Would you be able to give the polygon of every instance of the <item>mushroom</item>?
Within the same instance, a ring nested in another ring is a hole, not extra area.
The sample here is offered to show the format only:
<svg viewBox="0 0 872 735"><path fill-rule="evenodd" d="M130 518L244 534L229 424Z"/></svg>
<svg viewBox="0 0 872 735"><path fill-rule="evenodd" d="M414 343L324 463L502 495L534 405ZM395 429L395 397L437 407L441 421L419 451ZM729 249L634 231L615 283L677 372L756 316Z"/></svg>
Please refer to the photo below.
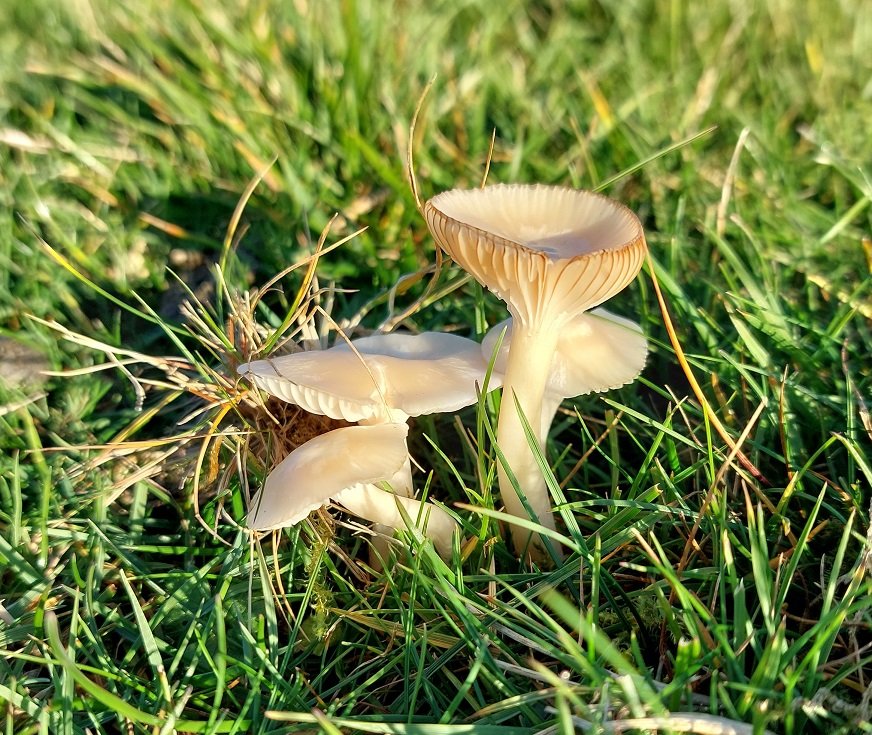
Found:
<svg viewBox="0 0 872 735"><path fill-rule="evenodd" d="M382 489L378 484L387 482L393 490L411 490L405 485L408 462L406 439L408 428L407 424L387 423L377 425L339 428L314 438L295 449L269 474L263 487L253 498L248 524L253 530L265 531L293 525L304 519L310 512L327 504L331 499L359 517L394 528L406 527L404 515L431 540L442 556L450 555L455 521L440 507Z"/></svg>
<svg viewBox="0 0 872 735"><path fill-rule="evenodd" d="M541 418L553 359L562 332L581 314L602 303L628 285L640 270L647 248L639 219L625 206L598 194L569 188L538 185L497 185L473 190L452 190L435 196L426 203L423 212L436 242L462 267L505 302L512 317L512 337L503 378L503 394L496 439L535 517L545 528L555 528L546 484L524 431L521 414L529 420L541 451L545 441ZM497 467L502 497L507 510L518 517L530 516L503 467ZM542 540L518 528L513 535L515 549L543 559Z"/></svg>
<svg viewBox="0 0 872 735"><path fill-rule="evenodd" d="M564 399L617 388L632 382L641 372L645 365L647 354L647 342L639 325L631 320L616 315L601 307L579 315L561 331L553 358L542 404L539 427L540 435L546 437L560 404ZM494 374L501 375L505 371L512 338L512 318L492 326L482 341L483 357L488 360L494 359ZM494 350L501 337L500 347L495 357Z"/></svg>
<svg viewBox="0 0 872 735"><path fill-rule="evenodd" d="M266 392L299 406L309 412L355 423L372 424L390 422L404 422L411 416L454 411L477 401L476 383L482 384L487 367L478 343L458 335L435 332L416 334L396 333L376 335L338 343L329 349L303 352L242 364L238 369L239 374L249 377ZM491 382L490 388L499 387L499 383Z"/></svg>
<svg viewBox="0 0 872 735"><path fill-rule="evenodd" d="M458 335L430 332L416 335L397 333L377 335L339 343L327 350L304 352L239 365L238 371L268 393L299 406L309 412L360 424L361 428L392 424L404 426L410 416L453 411L477 401L477 386L483 383L487 367L478 343ZM376 481L389 480L395 494L411 497L413 493L410 457L406 448L401 467L374 480L358 479L352 483L370 486ZM394 528L406 526L397 523L396 501L392 498L393 510L382 518L363 517ZM362 505L361 494L348 493L343 499L332 495L355 514ZM263 502L273 502L274 491L268 492L265 486ZM350 461L342 452L336 452L332 461ZM450 549L450 543L439 540L436 548ZM297 492L296 487L289 489L282 483L285 492ZM445 529L445 520L438 520L439 529ZM490 387L497 388L500 382L491 380ZM414 521L418 511L407 513Z"/></svg>

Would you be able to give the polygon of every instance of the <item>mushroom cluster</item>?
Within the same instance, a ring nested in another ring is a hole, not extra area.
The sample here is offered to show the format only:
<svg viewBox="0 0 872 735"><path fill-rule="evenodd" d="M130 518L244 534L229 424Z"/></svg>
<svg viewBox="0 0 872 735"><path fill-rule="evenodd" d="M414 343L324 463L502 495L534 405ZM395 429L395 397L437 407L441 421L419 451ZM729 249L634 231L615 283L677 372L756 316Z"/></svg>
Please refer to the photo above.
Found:
<svg viewBox="0 0 872 735"><path fill-rule="evenodd" d="M444 509L432 503L415 500L407 441L409 417L457 410L477 401L477 388L483 384L487 366L478 343L457 335L431 332L414 335L399 333L377 335L339 343L327 350L296 353L242 364L237 370L266 392L313 413L359 425L335 429L312 439L293 451L269 475L261 491L254 497L247 525L254 530L269 530L296 524L313 510L334 501L356 516L392 530L412 526L432 540L439 554L450 555L456 522ZM490 388L499 387L499 380L490 382Z"/></svg>
<svg viewBox="0 0 872 735"><path fill-rule="evenodd" d="M556 528L545 480L524 430L524 418L528 422L543 455L547 431L562 398L616 387L632 380L644 366L647 348L639 326L601 310L587 313L626 287L639 273L647 249L640 221L627 207L593 192L551 186L497 185L475 190L453 190L437 195L426 203L424 213L430 229L438 244L465 270L505 302L511 315L510 325L496 326L484 345L493 344L498 331L507 330L497 364L503 375L503 393L496 439L514 478L514 483L503 466L498 467L501 496L507 511L518 517L532 517L546 528ZM516 551L541 558L546 555L540 538L517 529L512 536Z"/></svg>
<svg viewBox="0 0 872 735"><path fill-rule="evenodd" d="M475 402L491 360L494 368L488 388L504 387L496 438L506 463L497 467L501 496L507 511L518 518L533 518L546 528L555 529L551 501L535 450L544 456L547 433L563 399L630 383L644 367L648 346L638 324L597 307L630 284L640 270L647 248L639 219L623 205L592 192L552 186L497 185L474 190L450 190L425 202L424 215L436 242L454 261L505 302L511 317L489 330L481 344L449 333L383 334L340 343L327 350L298 353L242 364L238 371L267 392L313 413L356 424L327 432L298 447L272 471L254 500L247 524L257 531L292 525L332 500L353 514L389 529L410 527L430 539L443 557L450 553L457 522L443 507L415 499L407 440L409 417L456 410ZM543 539L519 528L511 534L516 551L538 560L547 558Z"/></svg>

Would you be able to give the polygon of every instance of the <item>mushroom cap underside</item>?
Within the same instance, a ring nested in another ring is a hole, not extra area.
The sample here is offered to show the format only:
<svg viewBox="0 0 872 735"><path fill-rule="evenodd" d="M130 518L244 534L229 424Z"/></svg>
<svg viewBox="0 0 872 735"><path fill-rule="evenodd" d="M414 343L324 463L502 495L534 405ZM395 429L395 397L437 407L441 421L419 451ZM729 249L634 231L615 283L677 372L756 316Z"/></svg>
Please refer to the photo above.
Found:
<svg viewBox="0 0 872 735"><path fill-rule="evenodd" d="M247 523L252 530L265 531L294 525L305 518L312 511L327 504L329 500L350 487L388 481L400 471L408 458L406 442L408 428L407 424L380 424L372 426L356 426L337 429L310 440L293 451L270 472L262 489L254 497Z"/></svg>
<svg viewBox="0 0 872 735"><path fill-rule="evenodd" d="M425 205L424 214L435 240L455 261L508 304L513 314L527 322L556 315L572 316L602 303L628 285L637 274L644 260L646 245L641 224L633 212L620 203L593 192L562 187L535 185L495 185L480 189L447 191L432 198Z"/></svg>

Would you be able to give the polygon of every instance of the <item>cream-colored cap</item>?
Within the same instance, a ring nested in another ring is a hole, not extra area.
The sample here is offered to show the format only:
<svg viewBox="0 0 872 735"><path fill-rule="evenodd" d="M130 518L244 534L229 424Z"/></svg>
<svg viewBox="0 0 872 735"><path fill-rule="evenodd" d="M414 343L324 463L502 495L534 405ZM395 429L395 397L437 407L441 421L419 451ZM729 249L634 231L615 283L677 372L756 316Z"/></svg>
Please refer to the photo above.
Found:
<svg viewBox="0 0 872 735"><path fill-rule="evenodd" d="M410 416L453 411L476 402L476 385L483 382L487 366L478 343L458 335L430 332L415 335L398 333L371 336L354 340L353 349L344 341L327 350L304 352L239 365L238 372L269 393L299 406L310 412L348 421L402 421ZM489 388L499 388L499 381L492 381Z"/></svg>
<svg viewBox="0 0 872 735"><path fill-rule="evenodd" d="M333 500L358 517L394 528L412 527L433 541L438 552L447 558L451 553L453 536L458 527L454 519L442 508L430 502L423 502L403 495L409 488L399 487L409 480L407 438L408 424L387 423L368 426L345 427L320 435L297 448L270 473L262 490L254 496L247 525L254 530L266 531L294 525L304 519L309 513ZM380 487L380 483L389 483L394 493Z"/></svg>
<svg viewBox="0 0 872 735"><path fill-rule="evenodd" d="M331 499L350 487L388 481L400 471L408 458L406 442L408 427L405 423L347 427L334 430L314 438L294 450L269 474L262 490L255 495L247 523L252 530L265 531L294 525L305 518L312 511L327 504Z"/></svg>
<svg viewBox="0 0 872 735"><path fill-rule="evenodd" d="M446 191L425 203L424 214L435 240L457 263L507 303L511 313L529 325L548 319L571 316L597 306L627 286L640 270L647 249L641 224L635 214L622 204L593 192L562 187L538 185L494 185L479 189Z"/></svg>

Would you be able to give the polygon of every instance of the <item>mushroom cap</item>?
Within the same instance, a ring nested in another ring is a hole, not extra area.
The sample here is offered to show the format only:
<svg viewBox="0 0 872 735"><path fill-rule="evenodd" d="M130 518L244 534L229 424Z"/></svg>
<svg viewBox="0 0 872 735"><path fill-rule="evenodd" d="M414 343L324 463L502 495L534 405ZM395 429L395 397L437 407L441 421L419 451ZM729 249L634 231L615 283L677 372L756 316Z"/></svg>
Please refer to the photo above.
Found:
<svg viewBox="0 0 872 735"><path fill-rule="evenodd" d="M415 335L398 333L376 335L352 341L353 349L344 341L327 350L304 352L239 365L238 372L250 378L261 388L271 394L302 407L307 411L350 422L404 420L410 416L453 411L476 402L476 383L482 384L487 367L478 343L458 335L429 332ZM499 387L499 381L491 381L490 388Z"/></svg>
<svg viewBox="0 0 872 735"><path fill-rule="evenodd" d="M542 185L494 185L480 189L447 191L432 198L425 205L424 214L435 240L457 263L507 303L512 314L529 325L561 317L567 318L600 304L627 286L640 270L647 249L640 221L632 211L618 202L589 191Z"/></svg>
<svg viewBox="0 0 872 735"><path fill-rule="evenodd" d="M408 457L406 442L408 426L404 423L339 428L314 438L297 448L272 470L263 487L254 497L247 523L252 530L265 531L295 525L312 511L327 504L332 497L355 485L376 483L389 480L401 470Z"/></svg>
<svg viewBox="0 0 872 735"><path fill-rule="evenodd" d="M550 397L562 399L616 388L632 382L644 368L647 355L647 342L639 324L600 308L577 316L561 329L556 351L553 357L546 392ZM491 327L481 344L485 359L490 360L500 335L506 330L494 363L494 374L505 372L512 336L512 318Z"/></svg>

